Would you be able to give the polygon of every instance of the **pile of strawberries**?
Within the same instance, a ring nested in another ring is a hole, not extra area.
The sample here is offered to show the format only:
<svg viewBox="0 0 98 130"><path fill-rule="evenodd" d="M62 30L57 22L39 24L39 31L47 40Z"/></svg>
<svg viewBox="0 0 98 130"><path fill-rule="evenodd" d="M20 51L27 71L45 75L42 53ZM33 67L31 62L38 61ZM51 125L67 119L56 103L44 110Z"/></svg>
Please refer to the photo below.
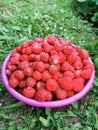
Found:
<svg viewBox="0 0 98 130"><path fill-rule="evenodd" d="M10 86L23 95L28 98L32 98L39 101L44 101L59 100L64 99L70 97L79 92L83 89L88 80L91 76L94 69L93 65L90 61L88 52L80 46L74 46L71 42L70 40L66 40L62 38L57 38L53 35L49 35L48 37L42 38L37 37L32 40L29 40L16 47L11 53L10 57L10 61L7 64L6 69L6 73L8 76L8 81Z"/></svg>

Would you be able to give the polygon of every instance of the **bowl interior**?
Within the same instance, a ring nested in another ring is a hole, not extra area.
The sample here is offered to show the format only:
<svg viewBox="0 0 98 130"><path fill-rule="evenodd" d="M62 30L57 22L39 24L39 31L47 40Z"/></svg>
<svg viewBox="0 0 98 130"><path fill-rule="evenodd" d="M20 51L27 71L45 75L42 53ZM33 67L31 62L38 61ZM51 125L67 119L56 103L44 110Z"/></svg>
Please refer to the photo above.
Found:
<svg viewBox="0 0 98 130"><path fill-rule="evenodd" d="M8 78L5 72L6 70L6 65L10 58L10 53L6 58L4 62L3 61L2 69L1 74L2 72L1 76L2 74L2 81L5 87L10 94L18 100L24 103L32 106L43 107L60 107L71 104L74 102L75 102L80 99L89 91L92 86L94 79L95 75L95 71L94 70L90 79L89 79L82 91L79 92L73 96L62 100L52 101L40 102L42 101L35 101L37 100L27 98L19 93L14 89L9 86L8 82ZM92 62L90 58L89 57L90 62Z"/></svg>

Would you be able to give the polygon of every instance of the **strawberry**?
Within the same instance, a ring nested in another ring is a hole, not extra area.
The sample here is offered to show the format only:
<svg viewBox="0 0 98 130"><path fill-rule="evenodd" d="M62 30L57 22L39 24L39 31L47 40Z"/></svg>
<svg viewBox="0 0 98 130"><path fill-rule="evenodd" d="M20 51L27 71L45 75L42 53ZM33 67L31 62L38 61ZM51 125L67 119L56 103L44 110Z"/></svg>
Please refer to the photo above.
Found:
<svg viewBox="0 0 98 130"><path fill-rule="evenodd" d="M88 59L89 57L89 55L87 51L82 49L79 53L80 57L83 59Z"/></svg>
<svg viewBox="0 0 98 130"><path fill-rule="evenodd" d="M47 81L49 78L50 80L52 76L51 75L47 69L46 71L42 72L41 77L42 82L43 81Z"/></svg>
<svg viewBox="0 0 98 130"><path fill-rule="evenodd" d="M91 77L92 73L92 72L89 68L88 70L86 69L84 70L82 70L80 74L81 76L82 77L86 79L89 79Z"/></svg>
<svg viewBox="0 0 98 130"><path fill-rule="evenodd" d="M72 52L68 57L68 62L71 64L75 63L77 59L77 53L76 52Z"/></svg>
<svg viewBox="0 0 98 130"><path fill-rule="evenodd" d="M26 47L25 53L28 55L32 53L32 49L30 45L29 47Z"/></svg>
<svg viewBox="0 0 98 130"><path fill-rule="evenodd" d="M53 44L55 43L56 39L57 38L53 35L49 35L47 39L48 43Z"/></svg>
<svg viewBox="0 0 98 130"><path fill-rule="evenodd" d="M36 71L37 69L40 73L41 72L45 71L45 65L42 61L38 61L37 63L36 61Z"/></svg>
<svg viewBox="0 0 98 130"><path fill-rule="evenodd" d="M20 58L21 61L29 61L29 58L27 54L22 54Z"/></svg>
<svg viewBox="0 0 98 130"><path fill-rule="evenodd" d="M57 65L60 63L59 58L59 56L57 55L52 55L49 60L50 64Z"/></svg>
<svg viewBox="0 0 98 130"><path fill-rule="evenodd" d="M51 101L52 99L52 93L46 89L44 88L40 89L38 89L36 93L34 98L39 101Z"/></svg>
<svg viewBox="0 0 98 130"><path fill-rule="evenodd" d="M14 75L18 80L22 80L24 78L24 74L22 70L16 70L14 73Z"/></svg>
<svg viewBox="0 0 98 130"><path fill-rule="evenodd" d="M14 56L16 57L12 57L10 60L12 65L13 64L15 65L19 64L20 60L20 57Z"/></svg>
<svg viewBox="0 0 98 130"><path fill-rule="evenodd" d="M67 98L67 91L59 87L55 92L57 100L58 99L62 99L60 100Z"/></svg>
<svg viewBox="0 0 98 130"><path fill-rule="evenodd" d="M20 80L19 83L19 88L26 88L27 87L26 84L26 80L24 79L22 80Z"/></svg>
<svg viewBox="0 0 98 130"><path fill-rule="evenodd" d="M27 76L32 76L33 74L33 69L30 67L26 67L24 70L24 75Z"/></svg>
<svg viewBox="0 0 98 130"><path fill-rule="evenodd" d="M32 52L36 54L38 54L42 52L42 48L40 44L36 43L35 42L32 46Z"/></svg>
<svg viewBox="0 0 98 130"><path fill-rule="evenodd" d="M36 84L36 80L34 78L30 77L29 76L26 80L26 86L29 87L34 87Z"/></svg>
<svg viewBox="0 0 98 130"><path fill-rule="evenodd" d="M47 90L52 91L56 91L58 87L58 82L56 80L52 79L48 79L46 83L46 86Z"/></svg>
<svg viewBox="0 0 98 130"><path fill-rule="evenodd" d="M28 40L27 43L29 45L31 45L35 42L32 40Z"/></svg>
<svg viewBox="0 0 98 130"><path fill-rule="evenodd" d="M74 79L74 73L71 71L66 71L63 73L64 77L71 77L69 78Z"/></svg>
<svg viewBox="0 0 98 130"><path fill-rule="evenodd" d="M36 90L37 90L41 89L45 87L45 82L39 81L36 83Z"/></svg>
<svg viewBox="0 0 98 130"><path fill-rule="evenodd" d="M9 82L10 87L15 88L19 85L19 80L13 77L14 78L10 78L8 82Z"/></svg>
<svg viewBox="0 0 98 130"><path fill-rule="evenodd" d="M22 49L28 47L29 46L27 42L25 42L21 44L21 47Z"/></svg>
<svg viewBox="0 0 98 130"><path fill-rule="evenodd" d="M25 68L30 66L29 62L27 61L23 61L18 64L18 68L21 70L24 70Z"/></svg>
<svg viewBox="0 0 98 130"><path fill-rule="evenodd" d="M21 45L19 46L17 46L16 49L17 52L21 52Z"/></svg>
<svg viewBox="0 0 98 130"><path fill-rule="evenodd" d="M79 69L78 70L82 68L83 66L82 62L81 62L77 60L73 65L75 69Z"/></svg>
<svg viewBox="0 0 98 130"><path fill-rule="evenodd" d="M55 41L54 45L54 49L58 52L61 52L63 50L63 46L59 41Z"/></svg>
<svg viewBox="0 0 98 130"><path fill-rule="evenodd" d="M75 80L74 78L72 89L76 92L80 92L84 87L84 79L82 78L76 78Z"/></svg>
<svg viewBox="0 0 98 130"><path fill-rule="evenodd" d="M38 71L34 71L33 74L33 78L36 80L41 80L41 73Z"/></svg>
<svg viewBox="0 0 98 130"><path fill-rule="evenodd" d="M9 76L10 76L12 72L8 69L7 68L5 73Z"/></svg>
<svg viewBox="0 0 98 130"><path fill-rule="evenodd" d="M65 46L63 49L64 54L66 55L70 55L74 50L72 46Z"/></svg>
<svg viewBox="0 0 98 130"><path fill-rule="evenodd" d="M67 97L72 97L74 95L74 91L72 90L68 90L67 93Z"/></svg>
<svg viewBox="0 0 98 130"><path fill-rule="evenodd" d="M60 85L62 89L67 90L71 90L73 85L73 80L69 77L63 77L60 82Z"/></svg>
<svg viewBox="0 0 98 130"><path fill-rule="evenodd" d="M52 75L52 78L56 80L60 80L59 79L61 76L60 72L56 72L56 73Z"/></svg>
<svg viewBox="0 0 98 130"><path fill-rule="evenodd" d="M41 60L46 63L49 61L49 54L44 52L42 52L41 55Z"/></svg>
<svg viewBox="0 0 98 130"><path fill-rule="evenodd" d="M51 65L49 69L49 72L52 74L54 74L58 72L58 67L55 65Z"/></svg>
<svg viewBox="0 0 98 130"><path fill-rule="evenodd" d="M23 89L23 95L28 98L33 98L36 92L36 90L35 89L30 87L27 87Z"/></svg>
<svg viewBox="0 0 98 130"><path fill-rule="evenodd" d="M62 63L66 61L66 56L61 52L58 53L59 58L59 62Z"/></svg>
<svg viewBox="0 0 98 130"><path fill-rule="evenodd" d="M74 70L74 66L73 68L69 63L69 62L66 61L62 63L61 68L62 71L73 71Z"/></svg>

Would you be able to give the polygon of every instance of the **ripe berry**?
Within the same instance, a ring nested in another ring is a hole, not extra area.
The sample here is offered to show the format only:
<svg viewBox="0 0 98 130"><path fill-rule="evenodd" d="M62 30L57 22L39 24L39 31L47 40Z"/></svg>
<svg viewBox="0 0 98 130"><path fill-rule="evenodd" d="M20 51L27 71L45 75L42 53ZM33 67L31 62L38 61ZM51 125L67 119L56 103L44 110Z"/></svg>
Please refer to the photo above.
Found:
<svg viewBox="0 0 98 130"><path fill-rule="evenodd" d="M51 65L49 69L49 72L52 74L54 74L58 72L58 67L55 65Z"/></svg>
<svg viewBox="0 0 98 130"><path fill-rule="evenodd" d="M36 43L35 42L32 46L32 52L38 54L42 52L42 48L40 44Z"/></svg>
<svg viewBox="0 0 98 130"><path fill-rule="evenodd" d="M9 77L10 76L12 72L8 69L6 69L6 73Z"/></svg>
<svg viewBox="0 0 98 130"><path fill-rule="evenodd" d="M74 78L72 89L76 92L80 92L84 87L84 79L82 78L76 78L75 80Z"/></svg>
<svg viewBox="0 0 98 130"><path fill-rule="evenodd" d="M23 89L23 95L28 98L33 98L36 92L36 90L35 89L30 87L27 87Z"/></svg>
<svg viewBox="0 0 98 130"><path fill-rule="evenodd" d="M25 53L28 55L32 53L32 49L30 45L29 47L26 48Z"/></svg>
<svg viewBox="0 0 98 130"><path fill-rule="evenodd" d="M56 37L53 35L49 35L47 39L47 40L50 44L54 44L56 40Z"/></svg>
<svg viewBox="0 0 98 130"><path fill-rule="evenodd" d="M23 54L22 56L21 54L20 60L23 61L29 61L29 58L27 54Z"/></svg>
<svg viewBox="0 0 98 130"><path fill-rule="evenodd" d="M9 82L10 87L15 88L19 85L19 80L13 77L14 78L10 78L8 82Z"/></svg>
<svg viewBox="0 0 98 130"><path fill-rule="evenodd" d="M37 80L41 80L41 73L38 71L34 71L33 74L33 78Z"/></svg>
<svg viewBox="0 0 98 130"><path fill-rule="evenodd" d="M61 89L62 88L66 90L71 90L72 89L73 81L69 76L69 78L65 77L63 77L60 82Z"/></svg>
<svg viewBox="0 0 98 130"><path fill-rule="evenodd" d="M22 80L20 80L19 84L19 88L26 88L27 87L26 84L26 80L24 79Z"/></svg>
<svg viewBox="0 0 98 130"><path fill-rule="evenodd" d="M78 61L76 61L73 65L75 69L81 69L83 66L82 62Z"/></svg>
<svg viewBox="0 0 98 130"><path fill-rule="evenodd" d="M59 52L61 52L63 49L63 45L58 41L56 41L54 45L54 49Z"/></svg>
<svg viewBox="0 0 98 130"><path fill-rule="evenodd" d="M41 72L45 71L45 65L42 61L38 61L37 63L36 61L36 71L37 69L40 73Z"/></svg>
<svg viewBox="0 0 98 130"><path fill-rule="evenodd" d="M21 52L21 46L17 46L16 49L17 52Z"/></svg>
<svg viewBox="0 0 98 130"><path fill-rule="evenodd" d="M83 59L88 59L89 57L89 55L87 51L82 49L79 53L80 57Z"/></svg>
<svg viewBox="0 0 98 130"><path fill-rule="evenodd" d="M64 71L73 71L75 69L68 63L70 62L65 61L61 66L61 70Z"/></svg>
<svg viewBox="0 0 98 130"><path fill-rule="evenodd" d="M39 81L36 83L36 90L37 90L41 89L45 87L45 82Z"/></svg>
<svg viewBox="0 0 98 130"><path fill-rule="evenodd" d="M29 46L27 42L25 42L21 44L21 47L22 49L28 47Z"/></svg>
<svg viewBox="0 0 98 130"><path fill-rule="evenodd" d="M16 70L14 73L14 75L18 80L22 80L24 78L24 74L22 70Z"/></svg>
<svg viewBox="0 0 98 130"><path fill-rule="evenodd" d="M43 81L47 81L49 78L50 80L52 76L51 75L49 72L50 71L45 70L47 71L42 72L41 77L42 82Z"/></svg>
<svg viewBox="0 0 98 130"><path fill-rule="evenodd" d="M56 72L56 73L52 75L52 78L56 80L58 80L61 76L60 72Z"/></svg>
<svg viewBox="0 0 98 130"><path fill-rule="evenodd" d="M63 74L64 77L71 77L69 78L74 79L74 73L71 71L65 71Z"/></svg>
<svg viewBox="0 0 98 130"><path fill-rule="evenodd" d="M42 52L41 55L41 60L46 63L49 61L49 54L44 52Z"/></svg>
<svg viewBox="0 0 98 130"><path fill-rule="evenodd" d="M68 62L71 64L75 63L77 59L77 54L78 53L75 52L71 53L68 57Z"/></svg>
<svg viewBox="0 0 98 130"><path fill-rule="evenodd" d="M58 99L62 99L60 100L67 98L67 91L59 87L55 92L57 100Z"/></svg>
<svg viewBox="0 0 98 130"><path fill-rule="evenodd" d="M29 62L27 61L23 61L18 64L18 68L21 70L24 70L25 68L30 66Z"/></svg>
<svg viewBox="0 0 98 130"><path fill-rule="evenodd" d="M82 70L80 74L81 76L82 77L86 79L89 79L91 77L92 73L92 71L88 69L89 70L86 69L84 70Z"/></svg>
<svg viewBox="0 0 98 130"><path fill-rule="evenodd" d="M27 76L32 76L33 74L33 69L30 67L26 67L24 70L24 75Z"/></svg>
<svg viewBox="0 0 98 130"><path fill-rule="evenodd" d="M57 55L52 55L49 60L50 64L57 65L58 65L60 61L59 60L59 56Z"/></svg>
<svg viewBox="0 0 98 130"><path fill-rule="evenodd" d="M48 79L46 83L46 86L47 90L52 91L56 91L58 87L58 82L56 80L52 79Z"/></svg>
<svg viewBox="0 0 98 130"><path fill-rule="evenodd" d="M20 57L15 57L17 56L13 57L9 60L12 62L10 63L15 65L19 64L20 60Z"/></svg>
<svg viewBox="0 0 98 130"><path fill-rule="evenodd" d="M73 51L74 50L72 46L65 46L63 49L64 54L66 55L70 55Z"/></svg>
<svg viewBox="0 0 98 130"><path fill-rule="evenodd" d="M72 90L68 90L67 93L67 97L72 97L74 95L74 91Z"/></svg>
<svg viewBox="0 0 98 130"><path fill-rule="evenodd" d="M52 99L52 93L46 89L44 88L40 89L37 90L39 91L37 91L34 98L39 101L51 101Z"/></svg>
<svg viewBox="0 0 98 130"><path fill-rule="evenodd" d="M29 76L26 80L26 86L30 87L34 87L36 84L36 80L34 78L30 77Z"/></svg>

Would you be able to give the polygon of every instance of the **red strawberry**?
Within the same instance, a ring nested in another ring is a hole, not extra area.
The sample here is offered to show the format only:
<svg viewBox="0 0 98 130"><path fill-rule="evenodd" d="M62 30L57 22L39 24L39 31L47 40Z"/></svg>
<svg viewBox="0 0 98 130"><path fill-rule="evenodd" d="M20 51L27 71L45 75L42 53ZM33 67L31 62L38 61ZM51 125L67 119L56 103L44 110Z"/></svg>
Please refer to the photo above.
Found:
<svg viewBox="0 0 98 130"><path fill-rule="evenodd" d="M69 90L68 92L67 90L67 97L70 97L74 95L74 91L73 90Z"/></svg>
<svg viewBox="0 0 98 130"><path fill-rule="evenodd" d="M61 70L64 71L73 71L74 69L74 67L69 64L70 63L66 61L64 62L63 63L61 67Z"/></svg>
<svg viewBox="0 0 98 130"><path fill-rule="evenodd" d="M23 95L28 98L33 98L36 92L36 90L35 89L30 87L27 87L23 89Z"/></svg>
<svg viewBox="0 0 98 130"><path fill-rule="evenodd" d="M47 40L50 44L54 44L56 40L56 37L53 35L49 35L47 39Z"/></svg>
<svg viewBox="0 0 98 130"><path fill-rule="evenodd" d="M65 90L71 90L73 85L73 80L69 77L63 77L60 82L60 86Z"/></svg>
<svg viewBox="0 0 98 130"><path fill-rule="evenodd" d="M14 78L10 78L8 82L9 82L10 87L15 88L19 85L19 80L13 77Z"/></svg>
<svg viewBox="0 0 98 130"><path fill-rule="evenodd" d="M80 92L84 87L84 79L82 78L76 78L75 80L74 78L73 86L74 87L72 87L75 92Z"/></svg>
<svg viewBox="0 0 98 130"><path fill-rule="evenodd" d="M58 72L58 66L54 65L51 65L49 69L49 72L52 74L54 74Z"/></svg>
<svg viewBox="0 0 98 130"><path fill-rule="evenodd" d="M6 73L9 77L10 76L12 72L8 69L6 69Z"/></svg>
<svg viewBox="0 0 98 130"><path fill-rule="evenodd" d="M38 71L34 71L33 74L33 78L36 80L41 80L41 73Z"/></svg>
<svg viewBox="0 0 98 130"><path fill-rule="evenodd" d="M46 71L45 70L45 65L42 61L38 61L37 63L36 61L36 69L40 72Z"/></svg>
<svg viewBox="0 0 98 130"><path fill-rule="evenodd" d="M46 86L47 90L52 91L56 91L58 87L58 82L56 80L52 79L48 79L46 83Z"/></svg>
<svg viewBox="0 0 98 130"><path fill-rule="evenodd" d="M88 59L89 57L89 55L87 51L82 49L79 53L80 57L83 59Z"/></svg>
<svg viewBox="0 0 98 130"><path fill-rule="evenodd" d="M71 53L68 57L68 62L71 64L75 63L77 59L77 52L75 52Z"/></svg>
<svg viewBox="0 0 98 130"><path fill-rule="evenodd" d="M36 83L36 90L37 90L41 89L45 87L45 82L39 81Z"/></svg>
<svg viewBox="0 0 98 130"><path fill-rule="evenodd" d="M92 73L92 71L88 69L89 70L84 69L86 70L82 70L80 74L83 78L88 79L91 77Z"/></svg>
<svg viewBox="0 0 98 130"><path fill-rule="evenodd" d="M29 58L27 54L22 54L20 58L21 61L29 61Z"/></svg>
<svg viewBox="0 0 98 130"><path fill-rule="evenodd" d="M74 50L75 49L71 46L65 46L63 49L64 54L66 55L70 55Z"/></svg>
<svg viewBox="0 0 98 130"><path fill-rule="evenodd" d="M25 53L28 55L32 53L32 47L30 46L26 48Z"/></svg>
<svg viewBox="0 0 98 130"><path fill-rule="evenodd" d="M34 78L30 77L29 76L26 80L26 85L29 87L34 87L36 84L36 80Z"/></svg>
<svg viewBox="0 0 98 130"><path fill-rule="evenodd" d="M41 60L46 63L49 61L49 54L44 52L42 52L41 55Z"/></svg>
<svg viewBox="0 0 98 130"><path fill-rule="evenodd" d="M22 70L16 70L14 73L14 75L18 80L22 80L24 78L24 74Z"/></svg>
<svg viewBox="0 0 98 130"><path fill-rule="evenodd" d="M37 91L34 98L39 101L48 101L52 100L52 93L46 89L44 88L40 89L37 90L39 91Z"/></svg>
<svg viewBox="0 0 98 130"><path fill-rule="evenodd" d="M59 56L57 55L52 55L49 60L50 64L57 65L60 63L59 58Z"/></svg>
<svg viewBox="0 0 98 130"><path fill-rule="evenodd" d="M64 77L71 77L69 78L74 79L74 73L71 71L66 71L63 73Z"/></svg>
<svg viewBox="0 0 98 130"><path fill-rule="evenodd" d="M30 67L26 67L24 70L24 75L27 76L32 76L33 74L33 69Z"/></svg>
<svg viewBox="0 0 98 130"><path fill-rule="evenodd" d="M27 42L25 42L21 44L21 47L22 49L28 47L29 46Z"/></svg>
<svg viewBox="0 0 98 130"><path fill-rule="evenodd" d="M42 48L40 44L36 43L35 42L32 46L32 52L38 54L42 52Z"/></svg>
<svg viewBox="0 0 98 130"><path fill-rule="evenodd" d="M54 49L58 52L61 52L63 50L63 46L59 41L55 41L54 45Z"/></svg>
<svg viewBox="0 0 98 130"><path fill-rule="evenodd" d="M67 98L67 91L59 87L55 92L57 100L58 99L62 99L60 100Z"/></svg>
<svg viewBox="0 0 98 130"><path fill-rule="evenodd" d="M77 60L73 65L75 69L81 69L83 66L82 62L81 62Z"/></svg>
<svg viewBox="0 0 98 130"><path fill-rule="evenodd" d="M27 61L23 61L18 64L18 68L21 70L24 70L25 68L30 66L29 62Z"/></svg>
<svg viewBox="0 0 98 130"><path fill-rule="evenodd" d="M52 76L51 75L47 69L46 71L42 72L41 77L42 82L43 81L47 81L49 78L50 80Z"/></svg>
<svg viewBox="0 0 98 130"><path fill-rule="evenodd" d="M19 84L19 88L26 88L27 87L26 84L26 80L24 79L22 80L20 80Z"/></svg>

